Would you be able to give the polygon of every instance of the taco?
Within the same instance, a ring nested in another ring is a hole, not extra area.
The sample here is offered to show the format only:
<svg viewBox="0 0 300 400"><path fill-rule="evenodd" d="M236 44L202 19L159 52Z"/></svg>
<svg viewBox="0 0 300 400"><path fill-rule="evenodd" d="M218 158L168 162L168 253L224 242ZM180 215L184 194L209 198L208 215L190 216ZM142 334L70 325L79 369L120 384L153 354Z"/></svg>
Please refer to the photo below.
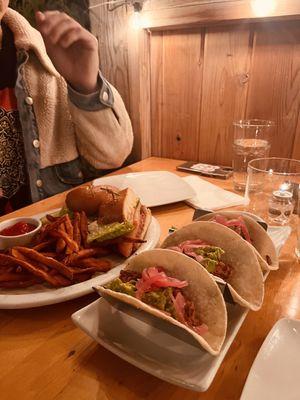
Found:
<svg viewBox="0 0 300 400"><path fill-rule="evenodd" d="M103 287L95 288L104 296L110 296L167 321L183 329L193 336L202 347L213 355L217 355L220 351L225 338L227 326L227 315L225 303L219 288L211 276L205 269L199 268L197 262L184 255L167 250L153 249L142 253L130 259L125 268L120 272L120 276Z"/></svg>
<svg viewBox="0 0 300 400"><path fill-rule="evenodd" d="M258 251L264 262L261 262L262 270L277 270L279 267L278 259L275 247L273 241L263 227L252 218L244 213L231 211L225 211L223 212L216 212L210 213L198 218L198 221L211 221L219 223L233 230L249 243Z"/></svg>
<svg viewBox="0 0 300 400"><path fill-rule="evenodd" d="M213 275L217 276L223 279L227 284L234 301L245 307L255 311L261 307L264 295L264 288L263 277L258 257L254 248L247 243L236 233L226 227L214 222L206 222L203 221L190 224L176 231L165 239L161 247L182 253L194 259L204 268Z"/></svg>

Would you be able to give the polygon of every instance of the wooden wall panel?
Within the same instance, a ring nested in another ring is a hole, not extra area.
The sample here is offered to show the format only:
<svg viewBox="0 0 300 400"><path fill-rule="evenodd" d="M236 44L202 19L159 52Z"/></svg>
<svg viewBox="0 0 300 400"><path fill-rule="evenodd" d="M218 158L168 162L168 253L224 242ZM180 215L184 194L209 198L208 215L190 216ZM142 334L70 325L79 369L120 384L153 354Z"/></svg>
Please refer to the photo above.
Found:
<svg viewBox="0 0 300 400"><path fill-rule="evenodd" d="M152 127L152 155L202 161L212 163L231 165L233 134L232 122L237 119L250 118L270 119L276 121L276 126L271 154L277 156L300 158L300 25L295 21L271 23L223 26L194 31L158 32L152 33L151 44L151 105ZM199 69L195 66L199 58ZM201 43L205 45L201 52Z"/></svg>
<svg viewBox="0 0 300 400"><path fill-rule="evenodd" d="M150 95L150 39L148 31L142 30L137 31L129 27L128 40L128 54L129 58L128 71L130 86L130 96L129 113L131 117L134 133L134 147L129 161L134 161L151 156L151 118Z"/></svg>
<svg viewBox="0 0 300 400"><path fill-rule="evenodd" d="M151 85L150 94L151 92L151 149L152 155L161 156L162 144L163 120L162 118L164 106L163 101L164 69L163 40L163 32L155 32L151 34L151 45L150 49L151 53L150 57Z"/></svg>
<svg viewBox="0 0 300 400"><path fill-rule="evenodd" d="M201 97L202 85L202 34L201 30L179 32L173 31L160 34L153 34L151 40L151 96L152 118L152 154L181 159L192 158L197 158L199 138Z"/></svg>
<svg viewBox="0 0 300 400"><path fill-rule="evenodd" d="M272 155L276 156L300 158L300 117L299 113L300 109L300 24L296 20L291 22L271 23L260 24L255 26L255 36L253 58L247 108L247 117L252 118L257 118L274 120L276 124L271 151Z"/></svg>
<svg viewBox="0 0 300 400"><path fill-rule="evenodd" d="M100 65L101 69L107 80L113 84L119 91L128 109L130 104L130 85L128 73L128 28L127 19L128 21L127 10L125 7L120 7L112 12L108 11L107 5L90 10L91 29L97 38L99 43ZM90 5L92 6L98 4L100 0L90 0Z"/></svg>
<svg viewBox="0 0 300 400"><path fill-rule="evenodd" d="M205 40L203 84L201 115L200 138L198 155L198 159L210 163L220 163L224 165L231 165L231 160L233 136L232 121L239 119L243 119L246 106L248 79L250 67L251 55L251 32L249 26L236 27L235 25L230 27L214 28L210 28L206 31Z"/></svg>
<svg viewBox="0 0 300 400"><path fill-rule="evenodd" d="M126 163L133 162L151 156L150 94L150 73L149 69L150 65L149 34L146 30L139 29L135 29L133 25L133 8L123 6L110 11L108 5L97 6L100 0L90 0L90 5L98 7L90 9L91 27L92 31L98 39L99 45L100 63L100 67L104 75L110 83L114 85L121 95L131 118L134 134L134 143L132 152ZM102 4L107 2L102 0Z"/></svg>
<svg viewBox="0 0 300 400"><path fill-rule="evenodd" d="M235 1L220 0L204 1L193 14L192 7L182 0L150 0L144 5L145 17L153 16L163 20L160 30L133 30L131 23L133 7L121 7L110 13L105 6L91 10L92 30L98 36L102 71L110 82L115 85L123 97L132 121L135 137L135 143L130 162L152 155L227 164L231 164L232 121L245 117L273 119L277 124L272 151L274 155L300 158L300 26L297 20L271 22L253 23L258 17L253 14L246 18L250 0L239 1L245 5L242 15L236 11L235 20L249 23L226 25L233 18L232 9ZM284 2L284 18L299 18L299 0L288 0ZM192 21L206 26L186 29L183 17L192 14ZM282 10L277 9L266 17L283 18ZM167 9L171 5L183 5L175 9ZM226 24L212 25L223 20ZM91 6L99 0L90 0ZM157 29L160 25L154 24L153 28Z"/></svg>

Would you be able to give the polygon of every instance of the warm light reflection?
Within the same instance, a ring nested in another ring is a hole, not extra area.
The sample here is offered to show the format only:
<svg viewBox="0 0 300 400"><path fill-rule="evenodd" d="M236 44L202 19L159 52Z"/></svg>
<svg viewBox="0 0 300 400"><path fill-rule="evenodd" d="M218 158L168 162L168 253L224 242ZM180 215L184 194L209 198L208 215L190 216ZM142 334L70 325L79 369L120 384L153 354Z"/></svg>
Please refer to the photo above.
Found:
<svg viewBox="0 0 300 400"><path fill-rule="evenodd" d="M275 11L277 4L277 0L252 0L251 3L251 7L256 16L261 17L267 16Z"/></svg>
<svg viewBox="0 0 300 400"><path fill-rule="evenodd" d="M298 292L293 292L289 300L289 302L287 302L286 307L285 314L286 312L287 317L292 318L299 318L299 311L300 301L299 297Z"/></svg>
<svg viewBox="0 0 300 400"><path fill-rule="evenodd" d="M132 27L136 30L142 29L146 27L147 26L146 19L142 12L139 12L135 11L132 16Z"/></svg>
<svg viewBox="0 0 300 400"><path fill-rule="evenodd" d="M280 191L286 191L290 189L291 184L289 182L285 182L281 184L280 187Z"/></svg>

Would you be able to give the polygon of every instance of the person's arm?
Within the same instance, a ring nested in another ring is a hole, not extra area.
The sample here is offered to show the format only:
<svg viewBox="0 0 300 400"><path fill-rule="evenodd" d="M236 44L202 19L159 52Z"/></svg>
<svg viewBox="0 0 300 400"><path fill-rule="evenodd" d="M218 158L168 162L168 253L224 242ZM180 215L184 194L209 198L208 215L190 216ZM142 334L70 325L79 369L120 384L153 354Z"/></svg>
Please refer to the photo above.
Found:
<svg viewBox="0 0 300 400"><path fill-rule="evenodd" d="M38 28L42 35L46 46L47 52L58 72L64 77L68 84L70 110L75 127L79 154L96 169L107 169L119 167L132 150L133 136L131 123L123 102L118 92L99 74L99 61L97 40L94 36L66 14L56 11L48 11L44 13L37 12L36 17Z"/></svg>

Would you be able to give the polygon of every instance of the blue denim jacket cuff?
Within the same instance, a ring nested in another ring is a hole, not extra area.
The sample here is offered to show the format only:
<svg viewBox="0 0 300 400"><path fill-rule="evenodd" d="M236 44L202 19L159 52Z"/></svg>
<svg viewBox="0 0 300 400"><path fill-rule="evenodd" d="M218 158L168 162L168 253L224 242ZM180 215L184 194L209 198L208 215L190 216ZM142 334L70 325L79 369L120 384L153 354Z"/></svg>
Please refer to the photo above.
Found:
<svg viewBox="0 0 300 400"><path fill-rule="evenodd" d="M108 107L112 107L114 103L114 99L112 90L109 84L105 79L99 70L98 80L99 90L93 93L89 94L84 94L80 93L74 89L68 84L68 95L70 100L74 105L80 109L87 111L97 111Z"/></svg>

